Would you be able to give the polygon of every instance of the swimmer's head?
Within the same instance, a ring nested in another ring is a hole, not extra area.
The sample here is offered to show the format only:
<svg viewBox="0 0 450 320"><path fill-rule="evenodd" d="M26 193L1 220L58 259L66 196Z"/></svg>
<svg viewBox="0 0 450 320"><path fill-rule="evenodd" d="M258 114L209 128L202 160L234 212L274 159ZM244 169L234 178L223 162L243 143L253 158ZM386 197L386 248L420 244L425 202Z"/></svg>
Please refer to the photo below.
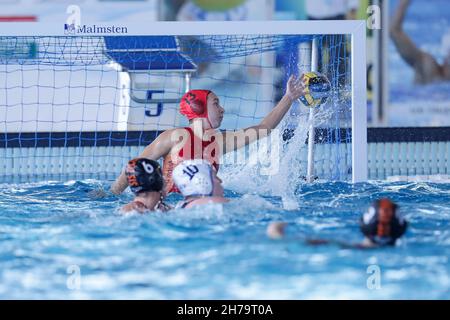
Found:
<svg viewBox="0 0 450 320"><path fill-rule="evenodd" d="M175 167L172 175L175 184L184 197L197 196L223 196L223 192L222 181L218 178L216 170L212 167L210 163L204 160L197 159L195 160L186 160Z"/></svg>
<svg viewBox="0 0 450 320"><path fill-rule="evenodd" d="M274 222L270 223L266 231L267 236L272 239L280 239L284 237L285 233L285 229L287 225L287 223L281 222Z"/></svg>
<svg viewBox="0 0 450 320"><path fill-rule="evenodd" d="M212 128L219 128L223 119L224 109L220 106L218 96L211 91L207 90L191 90L184 94L180 103L180 113L186 116L188 119L190 121L197 118L201 118L206 119Z"/></svg>
<svg viewBox="0 0 450 320"><path fill-rule="evenodd" d="M395 245L397 239L401 237L405 232L407 228L407 223L398 211L398 206L389 199L385 198L374 202L367 212L361 217L360 226L362 232L369 240L377 245Z"/></svg>
<svg viewBox="0 0 450 320"><path fill-rule="evenodd" d="M161 168L158 162L156 161L144 158L138 158L129 161L125 171L126 173L128 184L130 187L131 191L137 195L144 192L161 192L163 188L164 184Z"/></svg>

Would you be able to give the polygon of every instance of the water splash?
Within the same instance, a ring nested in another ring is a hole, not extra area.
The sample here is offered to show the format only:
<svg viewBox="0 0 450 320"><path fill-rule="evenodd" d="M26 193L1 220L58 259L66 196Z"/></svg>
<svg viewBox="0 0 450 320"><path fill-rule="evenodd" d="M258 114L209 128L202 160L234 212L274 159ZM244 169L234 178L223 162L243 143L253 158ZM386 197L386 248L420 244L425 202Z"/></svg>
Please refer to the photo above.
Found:
<svg viewBox="0 0 450 320"><path fill-rule="evenodd" d="M286 116L280 126L281 130L274 130L271 135L252 144L247 148L225 155L224 164L220 172L226 188L242 193L257 193L263 195L281 196L284 210L294 210L298 208L298 204L295 198L295 193L299 186L305 182L307 163L307 140L309 125L308 110L303 109L302 113ZM329 121L333 113L333 108L316 108L314 122L315 126L320 127ZM283 136L284 129L294 127L293 135L289 140L283 141ZM246 159L246 163L231 163L233 159L239 158ZM273 171L267 170L270 165L277 168ZM274 159L277 163L273 164Z"/></svg>

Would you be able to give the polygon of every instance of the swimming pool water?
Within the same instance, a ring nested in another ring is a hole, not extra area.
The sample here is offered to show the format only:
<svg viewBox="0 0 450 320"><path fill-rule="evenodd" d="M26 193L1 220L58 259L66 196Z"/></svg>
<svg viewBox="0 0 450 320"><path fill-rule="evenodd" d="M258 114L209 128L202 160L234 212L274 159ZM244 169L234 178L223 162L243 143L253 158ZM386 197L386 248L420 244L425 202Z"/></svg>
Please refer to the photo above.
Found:
<svg viewBox="0 0 450 320"><path fill-rule="evenodd" d="M283 210L281 198L248 194L226 193L234 201L223 206L213 205L196 209L141 215L121 216L116 210L132 198L129 192L119 197L109 196L102 199L92 199L88 192L102 186L106 188L110 184L91 180L64 183L52 182L37 184L1 185L0 193L0 299L16 298L37 299L43 298L66 299L96 298L149 299L263 299L356 298L379 299L450 299L450 222L450 184L414 183L367 183L354 185L343 183L320 183L298 186L295 197L299 210ZM398 202L411 225L401 244L394 248L367 250L343 249L333 245L316 247L307 246L301 241L301 237L320 237L355 242L361 240L357 220L370 201L387 195ZM269 240L264 233L269 222L281 220L289 222L287 239L279 241ZM367 288L368 268L372 265L379 266L381 273L381 289ZM81 271L79 290L69 286L74 266ZM171 203L178 201L172 197Z"/></svg>

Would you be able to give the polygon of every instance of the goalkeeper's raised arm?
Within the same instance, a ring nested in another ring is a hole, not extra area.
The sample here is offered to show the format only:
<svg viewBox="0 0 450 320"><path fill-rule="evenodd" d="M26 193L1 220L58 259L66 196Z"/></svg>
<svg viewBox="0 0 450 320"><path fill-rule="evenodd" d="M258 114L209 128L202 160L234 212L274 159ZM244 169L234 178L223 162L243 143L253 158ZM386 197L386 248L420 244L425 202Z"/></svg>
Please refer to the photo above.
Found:
<svg viewBox="0 0 450 320"><path fill-rule="evenodd" d="M209 90L191 90L182 97L180 104L180 113L187 117L189 121L189 127L166 130L160 135L148 146L144 150L139 157L155 160L164 159L163 172L166 183L165 194L178 191L172 180L172 172L175 167L184 160L195 159L204 159L210 162L218 172L219 168L219 158L224 153L234 151L256 140L267 136L281 121L291 106L293 102L303 95L304 90L303 77L298 78L291 76L287 82L286 91L283 97L268 115L258 124L248 128L235 131L218 131L223 119L225 110L220 104L219 97L213 92ZM127 186L127 180L123 171L111 188L111 192L118 194L124 191Z"/></svg>

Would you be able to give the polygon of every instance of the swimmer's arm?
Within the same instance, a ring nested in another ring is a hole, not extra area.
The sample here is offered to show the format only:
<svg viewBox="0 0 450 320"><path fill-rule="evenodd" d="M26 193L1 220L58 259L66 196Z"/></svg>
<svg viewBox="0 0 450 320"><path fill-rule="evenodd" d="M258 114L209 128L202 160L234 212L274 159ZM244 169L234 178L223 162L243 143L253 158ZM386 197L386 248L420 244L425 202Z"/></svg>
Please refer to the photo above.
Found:
<svg viewBox="0 0 450 320"><path fill-rule="evenodd" d="M347 3L347 8L346 19L349 20L356 20L357 18L357 13L360 3L359 5L359 0L348 0Z"/></svg>
<svg viewBox="0 0 450 320"><path fill-rule="evenodd" d="M312 245L316 246L321 245L328 245L333 243L332 241L324 239L306 239L305 241L308 245Z"/></svg>
<svg viewBox="0 0 450 320"><path fill-rule="evenodd" d="M146 158L154 160L157 160L162 157L169 153L174 143L173 143L171 138L171 134L173 130L167 130L160 134L151 144L147 146L139 156L141 158ZM120 175L112 185L110 190L112 193L117 195L121 193L126 189L128 185L125 172L123 169Z"/></svg>
<svg viewBox="0 0 450 320"><path fill-rule="evenodd" d="M236 150L257 140L268 136L272 130L276 128L283 118L295 100L299 98L303 93L304 87L301 78L297 79L293 76L291 76L288 81L287 86L286 93L279 102L266 117L262 120L260 124L242 130L234 131L227 131L224 133L225 137L225 153Z"/></svg>
<svg viewBox="0 0 450 320"><path fill-rule="evenodd" d="M390 31L390 35L400 55L404 61L412 67L419 72L421 72L422 67L424 59L430 58L429 55L416 46L410 37L404 32L403 27L403 23L406 13L408 7L410 2L409 0L401 0L399 7L394 16L391 22Z"/></svg>
<svg viewBox="0 0 450 320"><path fill-rule="evenodd" d="M367 242L355 243L349 243L337 240L315 239L306 239L306 244L316 246L321 245L337 245L344 249L372 249L377 247L377 246Z"/></svg>

